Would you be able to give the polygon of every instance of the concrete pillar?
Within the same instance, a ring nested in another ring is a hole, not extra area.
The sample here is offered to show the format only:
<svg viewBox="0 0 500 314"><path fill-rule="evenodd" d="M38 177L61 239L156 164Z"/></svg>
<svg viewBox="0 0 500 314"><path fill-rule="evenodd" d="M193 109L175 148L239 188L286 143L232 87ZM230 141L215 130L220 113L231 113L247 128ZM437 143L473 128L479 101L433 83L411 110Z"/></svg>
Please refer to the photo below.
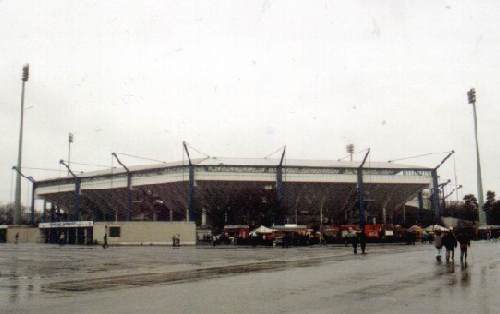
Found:
<svg viewBox="0 0 500 314"><path fill-rule="evenodd" d="M75 181L75 192L74 190L75 198L74 211L73 215L72 220L77 221L81 220L81 178L76 176ZM67 218L71 220L71 218L69 217ZM71 216L72 215L67 215L70 216Z"/></svg>
<svg viewBox="0 0 500 314"><path fill-rule="evenodd" d="M387 218L386 209L385 205L382 209L382 220L383 224L386 224L387 222Z"/></svg>
<svg viewBox="0 0 500 314"><path fill-rule="evenodd" d="M84 228L83 231L83 242L85 245L88 244L87 236L88 236L87 234L88 228Z"/></svg>
<svg viewBox="0 0 500 314"><path fill-rule="evenodd" d="M173 214L173 210L171 209L169 209L169 221L173 221L173 217L174 219Z"/></svg>
<svg viewBox="0 0 500 314"><path fill-rule="evenodd" d="M127 206L126 219L127 221L131 221L131 217L133 208L132 191L132 175L129 171L127 174Z"/></svg>
<svg viewBox="0 0 500 314"><path fill-rule="evenodd" d="M206 224L207 217L206 210L205 208L202 208L202 212L201 223L202 226L205 226Z"/></svg>
<svg viewBox="0 0 500 314"><path fill-rule="evenodd" d="M43 211L41 219L42 222L45 222L46 220L46 214L47 206L47 202L44 198L43 203Z"/></svg>
<svg viewBox="0 0 500 314"><path fill-rule="evenodd" d="M420 221L420 214L423 210L424 205L423 204L423 196L422 191L419 191L417 196L418 198L418 206L416 218L417 222L417 225Z"/></svg>

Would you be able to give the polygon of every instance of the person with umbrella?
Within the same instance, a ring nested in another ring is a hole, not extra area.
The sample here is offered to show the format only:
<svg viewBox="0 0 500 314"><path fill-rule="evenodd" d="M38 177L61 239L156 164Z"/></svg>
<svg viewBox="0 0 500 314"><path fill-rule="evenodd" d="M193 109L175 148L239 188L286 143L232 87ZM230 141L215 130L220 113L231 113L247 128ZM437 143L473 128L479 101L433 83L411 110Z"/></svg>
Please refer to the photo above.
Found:
<svg viewBox="0 0 500 314"><path fill-rule="evenodd" d="M442 234L440 229L436 229L438 230L435 230L434 241L434 245L437 251L436 258L436 259L439 263L441 260L441 253L443 244L442 241Z"/></svg>

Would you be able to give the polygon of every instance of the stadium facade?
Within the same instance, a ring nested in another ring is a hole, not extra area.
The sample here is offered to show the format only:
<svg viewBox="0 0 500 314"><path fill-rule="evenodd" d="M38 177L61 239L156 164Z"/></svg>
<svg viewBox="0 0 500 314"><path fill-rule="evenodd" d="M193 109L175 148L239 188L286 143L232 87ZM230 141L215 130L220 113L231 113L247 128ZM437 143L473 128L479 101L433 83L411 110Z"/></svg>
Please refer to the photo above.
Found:
<svg viewBox="0 0 500 314"><path fill-rule="evenodd" d="M34 185L35 197L46 201L52 205L44 210L44 222L65 220L73 221L194 221L199 225L271 223L290 223L307 224L320 222L327 223L358 223L362 220L369 222L391 222L391 216L411 200L417 198L422 208L422 191L428 191L437 181L436 169L427 167L397 164L388 162L362 162L276 159L263 158L257 159L208 157L177 162L149 165L117 167L112 169L76 174L72 176L37 181ZM266 209L274 212L264 218L259 218Z"/></svg>

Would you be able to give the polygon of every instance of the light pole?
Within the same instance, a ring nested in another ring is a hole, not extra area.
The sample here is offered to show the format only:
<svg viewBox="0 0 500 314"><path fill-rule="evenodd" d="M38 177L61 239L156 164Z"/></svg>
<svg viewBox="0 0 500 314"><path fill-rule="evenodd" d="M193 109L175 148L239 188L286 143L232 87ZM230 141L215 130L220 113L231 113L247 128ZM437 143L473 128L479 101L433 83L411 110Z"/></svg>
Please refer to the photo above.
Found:
<svg viewBox="0 0 500 314"><path fill-rule="evenodd" d="M484 200L482 182L482 178L480 161L480 157L478 139L477 115L476 106L476 92L474 88L471 88L467 93L468 99L468 103L472 105L473 109L474 129L476 148L477 173L477 191L479 218L479 224L482 225L486 224L486 217L484 211L483 212Z"/></svg>
<svg viewBox="0 0 500 314"><path fill-rule="evenodd" d="M25 84L29 78L29 64L24 64L22 71L22 80L21 103L20 128L19 137L18 152L17 169L22 169L22 152L23 130L24 106ZM21 176L18 170L17 173L16 177L15 200L15 208L14 219L13 223L16 225L20 224L22 219L21 214Z"/></svg>

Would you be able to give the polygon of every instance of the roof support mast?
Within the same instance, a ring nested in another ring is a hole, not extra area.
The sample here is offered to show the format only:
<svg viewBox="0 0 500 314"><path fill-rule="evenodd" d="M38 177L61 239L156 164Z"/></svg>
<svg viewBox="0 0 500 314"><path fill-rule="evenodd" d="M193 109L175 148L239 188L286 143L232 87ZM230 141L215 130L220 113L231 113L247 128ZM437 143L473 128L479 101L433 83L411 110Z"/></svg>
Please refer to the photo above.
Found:
<svg viewBox="0 0 500 314"><path fill-rule="evenodd" d="M113 152L112 155L117 161L119 165L121 165L125 170L127 174L127 205L126 220L129 221L131 220L131 216L133 208L132 209L133 204L132 195L132 174L127 166L118 158L117 154Z"/></svg>
<svg viewBox="0 0 500 314"><path fill-rule="evenodd" d="M81 220L81 215L80 211L81 207L81 178L76 175L75 174L70 168L68 164L63 160L61 158L60 163L60 164L64 166L68 169L69 174L75 179L75 190L74 194L75 200L74 211L74 220L77 221Z"/></svg>
<svg viewBox="0 0 500 314"><path fill-rule="evenodd" d="M279 164L276 169L276 186L277 200L279 209L282 209L283 205L283 164L286 152L286 146L284 146L283 149L280 160Z"/></svg>
<svg viewBox="0 0 500 314"><path fill-rule="evenodd" d="M30 208L31 212L31 225L35 225L35 213L34 204L35 196L36 182L33 177L24 175L17 166L13 166L12 169L15 170L18 175L28 180L32 183L32 187L31 204Z"/></svg>
<svg viewBox="0 0 500 314"><path fill-rule="evenodd" d="M186 216L186 220L189 221L194 221L194 211L193 207L194 191L194 167L191 160L189 151L186 140L185 142L184 140L182 143L185 151L187 155L188 159L189 182L188 195L188 212Z"/></svg>
<svg viewBox="0 0 500 314"><path fill-rule="evenodd" d="M358 192L359 214L359 223L361 231L362 232L364 232L364 227L366 222L365 215L365 208L364 193L363 172L363 167L366 162L368 156L370 152L370 149L368 149L361 163L357 169L357 186Z"/></svg>
<svg viewBox="0 0 500 314"><path fill-rule="evenodd" d="M435 212L435 221L438 225L439 224L441 219L441 211L442 213L441 205L439 199L440 187L439 187L437 171L454 153L453 149L436 167L431 170L432 182L433 182L432 197L432 205Z"/></svg>

